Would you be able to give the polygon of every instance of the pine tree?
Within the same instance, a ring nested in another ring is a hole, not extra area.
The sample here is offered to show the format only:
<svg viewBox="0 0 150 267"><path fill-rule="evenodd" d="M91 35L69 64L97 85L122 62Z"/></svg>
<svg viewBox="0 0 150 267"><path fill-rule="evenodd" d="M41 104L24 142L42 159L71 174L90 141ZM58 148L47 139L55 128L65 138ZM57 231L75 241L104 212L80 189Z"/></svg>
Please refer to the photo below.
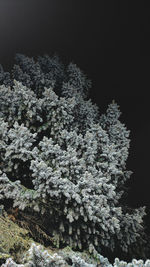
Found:
<svg viewBox="0 0 150 267"><path fill-rule="evenodd" d="M126 163L129 147L129 132L119 119L120 115L119 106L114 102L110 104L105 114L101 115L97 106L87 97L91 84L84 74L75 64L71 63L66 67L62 64L57 56L51 57L46 56L40 57L36 60L19 54L16 58L16 63L10 73L6 75L2 68L0 74L0 154L0 199L4 205L7 198L13 202L13 207L17 207L27 214L36 214L42 222L43 227L49 236L57 237L57 246L67 245L80 250L88 248L90 252L93 247L100 253L103 247L112 250L119 247L123 251L127 253L131 246L141 244L144 230L143 219L145 215L145 207L130 210L120 204L125 182L130 178L131 172L126 170Z"/></svg>

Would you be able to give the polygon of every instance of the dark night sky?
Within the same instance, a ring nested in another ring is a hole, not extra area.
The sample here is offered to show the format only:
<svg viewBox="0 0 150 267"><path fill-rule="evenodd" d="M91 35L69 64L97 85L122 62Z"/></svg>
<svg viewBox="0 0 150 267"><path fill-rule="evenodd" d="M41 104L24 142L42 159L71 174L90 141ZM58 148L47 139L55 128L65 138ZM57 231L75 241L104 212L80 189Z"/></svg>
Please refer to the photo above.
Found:
<svg viewBox="0 0 150 267"><path fill-rule="evenodd" d="M131 131L131 143L130 154L127 167L134 172L131 179L132 189L129 194L129 198L133 205L150 205L149 186L149 154L150 142L149 103L148 90L150 86L149 75L150 68L149 64L150 60L150 43L149 39L150 29L150 8L145 0L135 1L132 7L133 1L123 0L119 1L113 0L62 0L0 0L0 62L4 66L5 70L11 67L15 53L19 52L31 56L41 55L45 53L50 54L57 52L60 56L63 62L69 63L71 61L75 62L87 75L91 79L93 83L91 94L92 99L99 105L101 112L104 112L108 104L114 99L119 103L122 114L121 121L124 122Z"/></svg>

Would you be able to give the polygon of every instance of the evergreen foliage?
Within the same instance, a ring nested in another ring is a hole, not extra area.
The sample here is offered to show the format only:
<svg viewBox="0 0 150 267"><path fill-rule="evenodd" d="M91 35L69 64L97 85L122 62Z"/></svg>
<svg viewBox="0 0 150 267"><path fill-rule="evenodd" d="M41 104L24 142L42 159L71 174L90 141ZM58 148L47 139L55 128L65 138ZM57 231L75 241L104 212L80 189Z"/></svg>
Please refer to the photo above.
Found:
<svg viewBox="0 0 150 267"><path fill-rule="evenodd" d="M65 251L57 253L55 253L52 255L47 252L47 250L44 250L42 246L40 245L38 246L33 243L23 259L23 264L18 264L13 261L12 258L7 259L6 263L2 264L2 266L0 267L70 267L68 266L77 267L99 267L97 266L106 267L150 267L150 260L146 260L144 264L144 260L139 260L133 259L132 262L128 263L124 261L120 261L117 257L112 265L108 259L97 253L95 254L96 260L90 259L83 259L82 255L79 253L71 251L67 252Z"/></svg>
<svg viewBox="0 0 150 267"><path fill-rule="evenodd" d="M57 246L68 245L76 249L88 248L90 252L93 245L100 254L102 248L114 249L118 248L127 253L132 245L144 244L143 235L144 231L143 220L145 213L145 207L130 209L122 205L120 201L124 191L125 182L130 178L132 172L125 169L128 156L129 146L129 133L124 124L120 122L120 114L119 106L114 102L110 104L105 114L101 115L97 106L88 97L88 92L92 84L83 72L72 62L66 68L56 55L52 57L47 56L39 57L35 60L19 53L16 57L16 63L10 73L4 71L1 66L0 73L0 161L0 200L4 205L6 199L13 200L13 207L17 207L27 213L37 213L40 218L44 216L47 233L51 236L57 236Z"/></svg>

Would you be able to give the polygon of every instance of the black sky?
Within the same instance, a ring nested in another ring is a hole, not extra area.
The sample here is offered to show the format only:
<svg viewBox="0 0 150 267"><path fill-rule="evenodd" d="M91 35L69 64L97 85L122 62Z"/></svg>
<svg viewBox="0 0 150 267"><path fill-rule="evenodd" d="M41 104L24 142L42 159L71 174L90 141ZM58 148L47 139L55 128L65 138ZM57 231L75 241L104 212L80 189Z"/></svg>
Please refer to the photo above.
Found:
<svg viewBox="0 0 150 267"><path fill-rule="evenodd" d="M149 76L150 66L150 9L148 5L148 1L143 0L139 1L117 0L58 0L0 0L0 61L6 70L12 66L15 53L23 53L29 56L41 55L45 53L50 55L56 52L60 55L62 61L68 63L72 61L78 65L94 83L91 92L91 98L99 105L101 112L104 112L108 104L114 99L119 103L122 114L121 119L131 131L131 143L130 154L128 162L128 168L135 172L132 176L132 190L130 190L129 197L133 205L150 205L149 186L150 175L149 174L150 125L149 118L149 100L148 93L150 86Z"/></svg>

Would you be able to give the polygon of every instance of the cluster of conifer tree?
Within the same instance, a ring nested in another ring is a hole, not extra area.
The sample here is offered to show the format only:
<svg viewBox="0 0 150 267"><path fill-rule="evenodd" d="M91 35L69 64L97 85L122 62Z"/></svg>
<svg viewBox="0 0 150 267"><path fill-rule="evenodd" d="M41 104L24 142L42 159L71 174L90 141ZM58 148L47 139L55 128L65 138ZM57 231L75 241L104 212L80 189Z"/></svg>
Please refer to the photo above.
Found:
<svg viewBox="0 0 150 267"><path fill-rule="evenodd" d="M127 207L121 200L125 190L126 182L133 172L126 170L126 162L128 157L130 141L129 132L126 127L120 120L121 113L117 104L113 101L109 106L105 114L100 114L99 108L89 98L89 91L92 85L83 72L73 63L65 66L56 55L50 57L46 55L34 59L18 53L14 66L10 72L6 72L0 66L0 178L0 199L5 207L6 199L10 200L13 206L18 208L27 214L34 214L42 221L43 229L46 229L46 234L56 238L58 247L68 245L81 251L87 248L91 253L94 249L100 254L106 249L113 251L117 250L132 255L145 252L141 249L145 246L145 239L143 218L145 214L145 207L134 209Z"/></svg>

